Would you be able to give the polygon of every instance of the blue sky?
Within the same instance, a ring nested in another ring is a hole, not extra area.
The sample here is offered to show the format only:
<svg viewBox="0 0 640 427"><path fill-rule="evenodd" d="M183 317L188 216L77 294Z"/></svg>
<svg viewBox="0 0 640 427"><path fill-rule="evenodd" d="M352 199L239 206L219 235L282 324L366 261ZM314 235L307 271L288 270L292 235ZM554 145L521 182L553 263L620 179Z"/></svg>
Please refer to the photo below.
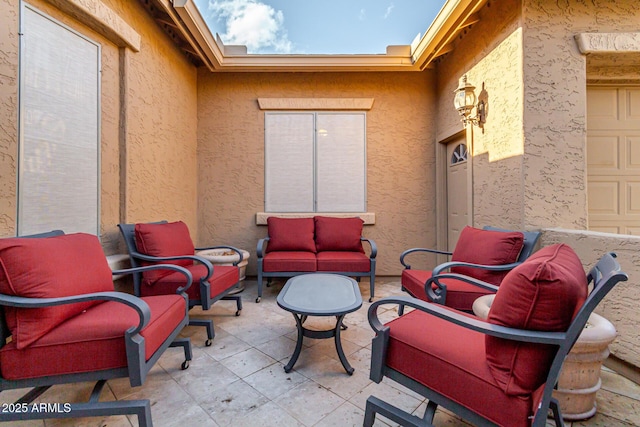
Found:
<svg viewBox="0 0 640 427"><path fill-rule="evenodd" d="M385 53L387 45L410 45L418 34L423 35L443 5L445 0L195 0L196 5L207 22L213 35L218 33L226 45L246 45L249 54L376 54Z"/></svg>

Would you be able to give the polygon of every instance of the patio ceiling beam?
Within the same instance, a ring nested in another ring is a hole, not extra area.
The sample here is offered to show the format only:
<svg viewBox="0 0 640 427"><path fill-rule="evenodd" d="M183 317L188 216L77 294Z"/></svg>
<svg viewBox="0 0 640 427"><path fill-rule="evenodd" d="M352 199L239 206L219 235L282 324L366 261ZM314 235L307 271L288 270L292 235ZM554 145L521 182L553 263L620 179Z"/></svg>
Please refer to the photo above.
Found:
<svg viewBox="0 0 640 427"><path fill-rule="evenodd" d="M448 0L440 11L427 31L418 44L413 55L414 62L423 70L429 67L434 59L451 50L452 43L461 30L479 21L479 16L477 12L484 6L487 0Z"/></svg>
<svg viewBox="0 0 640 427"><path fill-rule="evenodd" d="M209 62L208 57L202 50L199 43L196 41L190 31L185 27L185 23L180 19L172 5L172 0L139 0L149 14L158 24L178 47L183 50L188 58L197 66L204 64L204 65L213 70L213 65Z"/></svg>

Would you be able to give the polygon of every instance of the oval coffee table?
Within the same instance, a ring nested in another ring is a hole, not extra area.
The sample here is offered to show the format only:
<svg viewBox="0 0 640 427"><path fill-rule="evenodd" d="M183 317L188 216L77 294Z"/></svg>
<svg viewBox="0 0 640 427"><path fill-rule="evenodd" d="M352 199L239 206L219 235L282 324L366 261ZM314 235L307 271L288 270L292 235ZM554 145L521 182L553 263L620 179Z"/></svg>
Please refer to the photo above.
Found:
<svg viewBox="0 0 640 427"><path fill-rule="evenodd" d="M356 311L362 306L362 297L357 283L354 279L336 274L313 273L296 276L289 279L277 297L277 304L283 309L292 313L296 321L298 333L296 346L292 357L284 368L285 372L290 372L299 357L302 347L303 337L318 339L335 338L336 349L341 362L346 372L350 375L354 372L354 368L350 366L344 354L340 339L340 330L347 328L341 324L346 314ZM303 325L308 316L335 316L337 320L334 329L319 331L307 329Z"/></svg>

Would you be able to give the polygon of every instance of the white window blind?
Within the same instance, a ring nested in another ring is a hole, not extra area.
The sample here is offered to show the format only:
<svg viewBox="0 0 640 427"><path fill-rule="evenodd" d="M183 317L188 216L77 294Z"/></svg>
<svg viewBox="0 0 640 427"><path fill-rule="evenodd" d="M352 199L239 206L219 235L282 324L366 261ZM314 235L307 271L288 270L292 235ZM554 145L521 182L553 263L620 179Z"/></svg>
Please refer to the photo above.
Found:
<svg viewBox="0 0 640 427"><path fill-rule="evenodd" d="M100 139L99 114L100 46L27 6L24 6L20 68L20 152L18 194L18 235L29 234L60 228L67 232L99 233L99 155Z"/></svg>
<svg viewBox="0 0 640 427"><path fill-rule="evenodd" d="M313 129L314 117L313 113L300 113L298 114L265 114L265 121L265 211L270 212L312 212L314 208L313 189L314 182L313 159Z"/></svg>
<svg viewBox="0 0 640 427"><path fill-rule="evenodd" d="M366 212L366 163L365 112L332 112L328 113L300 112L274 112L265 114L265 212Z"/></svg>
<svg viewBox="0 0 640 427"><path fill-rule="evenodd" d="M316 211L321 212L365 212L365 206L365 128L364 113L346 114L332 114L318 113L317 120L316 166L318 179L317 184L317 204Z"/></svg>

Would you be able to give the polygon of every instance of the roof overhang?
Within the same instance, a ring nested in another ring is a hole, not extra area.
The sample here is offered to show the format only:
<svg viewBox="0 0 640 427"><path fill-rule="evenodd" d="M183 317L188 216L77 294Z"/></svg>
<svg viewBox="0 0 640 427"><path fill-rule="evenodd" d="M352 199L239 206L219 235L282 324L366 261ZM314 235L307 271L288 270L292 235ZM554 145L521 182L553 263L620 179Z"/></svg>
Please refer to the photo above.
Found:
<svg viewBox="0 0 640 427"><path fill-rule="evenodd" d="M214 72L282 72L378 71L421 71L431 67L436 58L452 50L457 35L467 27L478 21L477 12L488 0L448 0L422 38L412 45L400 46L388 46L385 54L324 55L314 54L246 54L246 47L224 45L218 37L214 37L193 0L150 0L155 4L155 8L147 9L174 41L190 58L197 65L204 65ZM149 4L149 0L141 2Z"/></svg>

